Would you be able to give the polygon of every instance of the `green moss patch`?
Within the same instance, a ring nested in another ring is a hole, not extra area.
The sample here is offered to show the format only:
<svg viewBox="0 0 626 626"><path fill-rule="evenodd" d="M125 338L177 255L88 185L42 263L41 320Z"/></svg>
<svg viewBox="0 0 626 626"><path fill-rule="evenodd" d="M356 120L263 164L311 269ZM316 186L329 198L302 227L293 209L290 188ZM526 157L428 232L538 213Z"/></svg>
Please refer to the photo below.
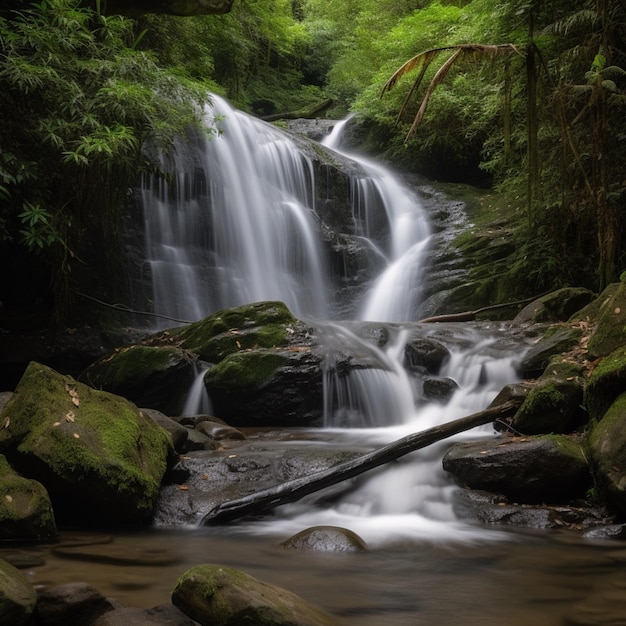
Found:
<svg viewBox="0 0 626 626"><path fill-rule="evenodd" d="M622 346L607 357L601 360L593 372L586 386L584 398L584 402L591 418L596 420L600 420L616 398L626 389L626 346Z"/></svg>

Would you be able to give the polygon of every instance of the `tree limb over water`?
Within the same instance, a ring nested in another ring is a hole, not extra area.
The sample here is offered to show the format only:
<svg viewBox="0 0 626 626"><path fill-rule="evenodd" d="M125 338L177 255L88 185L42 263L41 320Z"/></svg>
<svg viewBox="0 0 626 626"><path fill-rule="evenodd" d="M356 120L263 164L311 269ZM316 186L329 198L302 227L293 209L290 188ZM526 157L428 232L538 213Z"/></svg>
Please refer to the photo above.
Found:
<svg viewBox="0 0 626 626"><path fill-rule="evenodd" d="M414 433L357 458L311 475L295 479L236 500L226 502L211 509L201 520L201 525L218 524L234 520L249 515L263 514L278 506L298 500L302 497L356 476L408 454L459 433L495 420L512 416L523 401L523 397L518 396L497 404L493 404L479 412L418 433Z"/></svg>

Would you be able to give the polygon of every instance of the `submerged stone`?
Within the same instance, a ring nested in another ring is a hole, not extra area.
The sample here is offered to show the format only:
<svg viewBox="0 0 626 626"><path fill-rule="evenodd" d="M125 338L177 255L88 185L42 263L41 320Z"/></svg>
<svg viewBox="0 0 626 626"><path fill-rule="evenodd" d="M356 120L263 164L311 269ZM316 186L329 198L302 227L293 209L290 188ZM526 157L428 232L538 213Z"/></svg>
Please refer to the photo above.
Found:
<svg viewBox="0 0 626 626"><path fill-rule="evenodd" d="M365 542L355 533L348 529L332 526L316 526L304 530L284 541L280 544L282 547L304 551L341 552L361 552L367 549Z"/></svg>
<svg viewBox="0 0 626 626"><path fill-rule="evenodd" d="M0 558L0 624L14 626L27 626L31 622L37 599L36 591L26 576L16 568Z"/></svg>

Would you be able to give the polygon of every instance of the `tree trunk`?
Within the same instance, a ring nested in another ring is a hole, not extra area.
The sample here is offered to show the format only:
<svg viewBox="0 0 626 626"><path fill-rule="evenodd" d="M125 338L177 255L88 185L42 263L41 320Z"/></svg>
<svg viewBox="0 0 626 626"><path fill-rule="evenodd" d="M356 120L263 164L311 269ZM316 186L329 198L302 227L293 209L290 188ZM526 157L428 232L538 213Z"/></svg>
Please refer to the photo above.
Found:
<svg viewBox="0 0 626 626"><path fill-rule="evenodd" d="M280 505L295 501L307 495L361 474L369 470L397 459L407 454L472 428L513 414L521 403L523 398L517 397L502 403L491 406L479 412L421 432L412 434L362 456L314 474L292 480L251 495L219 505L207 513L201 521L201 525L217 524L237 519L250 514L262 514Z"/></svg>

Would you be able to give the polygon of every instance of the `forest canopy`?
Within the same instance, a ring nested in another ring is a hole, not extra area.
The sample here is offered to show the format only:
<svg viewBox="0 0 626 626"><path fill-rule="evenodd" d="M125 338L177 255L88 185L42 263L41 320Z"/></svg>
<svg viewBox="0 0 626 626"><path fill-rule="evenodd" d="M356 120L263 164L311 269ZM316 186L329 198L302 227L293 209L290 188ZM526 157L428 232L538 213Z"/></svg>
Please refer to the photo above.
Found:
<svg viewBox="0 0 626 626"><path fill-rule="evenodd" d="M76 0L42 0L38 3L22 2L20 10L0 10L0 106L4 120L0 132L0 235L4 244L3 262L49 274L59 320L67 314L77 273L89 265L90 234L96 229L117 237L130 191L140 172L159 167L144 149L147 141L164 149L190 126L204 127L201 111L213 92L226 96L235 106L260 116L307 109L329 98L335 103L325 115L337 118L354 111L364 149L394 163L398 168L443 180L476 183L503 197L516 226L517 263L510 273L511 292L519 296L571 283L599 290L626 270L624 231L626 219L626 133L623 122L626 111L626 10L621 0L504 2L496 0L344 0L236 0L229 14L214 16L179 17L147 14L131 19L84 8Z"/></svg>

